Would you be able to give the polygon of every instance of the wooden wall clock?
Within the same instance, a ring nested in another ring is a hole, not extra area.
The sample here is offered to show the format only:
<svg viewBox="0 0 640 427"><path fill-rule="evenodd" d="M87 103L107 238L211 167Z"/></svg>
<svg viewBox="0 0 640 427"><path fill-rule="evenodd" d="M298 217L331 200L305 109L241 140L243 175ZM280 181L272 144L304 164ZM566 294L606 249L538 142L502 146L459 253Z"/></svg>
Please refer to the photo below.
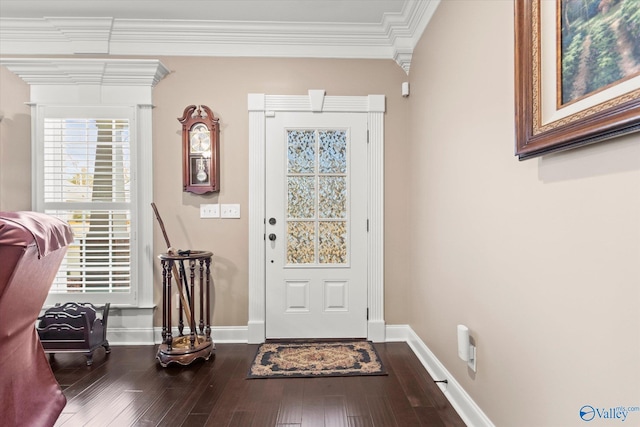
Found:
<svg viewBox="0 0 640 427"><path fill-rule="evenodd" d="M220 191L219 150L219 124L209 107L202 105L190 105L185 108L182 117L178 118L182 126L183 172L183 191L198 194Z"/></svg>

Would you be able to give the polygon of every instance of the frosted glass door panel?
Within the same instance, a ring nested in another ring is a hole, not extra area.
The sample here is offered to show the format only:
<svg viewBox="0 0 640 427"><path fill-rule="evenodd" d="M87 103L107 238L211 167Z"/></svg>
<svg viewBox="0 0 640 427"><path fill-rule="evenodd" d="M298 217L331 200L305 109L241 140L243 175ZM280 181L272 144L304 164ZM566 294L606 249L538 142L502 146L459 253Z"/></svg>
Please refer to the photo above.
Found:
<svg viewBox="0 0 640 427"><path fill-rule="evenodd" d="M287 131L287 265L312 264L348 264L349 255L348 238L349 220L348 192L349 184L348 157L348 131L337 129L296 129Z"/></svg>

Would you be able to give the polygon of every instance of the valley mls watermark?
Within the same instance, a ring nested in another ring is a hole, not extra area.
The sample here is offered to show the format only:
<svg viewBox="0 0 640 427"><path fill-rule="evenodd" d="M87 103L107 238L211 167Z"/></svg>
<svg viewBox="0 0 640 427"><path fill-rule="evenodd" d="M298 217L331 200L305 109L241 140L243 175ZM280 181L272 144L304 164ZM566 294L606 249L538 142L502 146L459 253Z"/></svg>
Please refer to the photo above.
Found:
<svg viewBox="0 0 640 427"><path fill-rule="evenodd" d="M616 420L624 422L631 413L636 413L640 416L640 406L621 406L605 408L590 406L592 405L585 405L580 408L579 413L580 418L584 421L587 422L597 419L614 421Z"/></svg>

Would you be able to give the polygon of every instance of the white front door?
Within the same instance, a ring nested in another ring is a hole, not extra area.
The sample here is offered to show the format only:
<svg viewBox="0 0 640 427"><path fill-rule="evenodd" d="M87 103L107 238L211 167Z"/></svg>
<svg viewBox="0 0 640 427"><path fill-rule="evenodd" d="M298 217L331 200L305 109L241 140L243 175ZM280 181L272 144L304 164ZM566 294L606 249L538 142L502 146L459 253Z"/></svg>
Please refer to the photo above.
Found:
<svg viewBox="0 0 640 427"><path fill-rule="evenodd" d="M265 244L266 284L266 338L346 338L367 337L367 155L367 113L347 113L277 112L266 120Z"/></svg>

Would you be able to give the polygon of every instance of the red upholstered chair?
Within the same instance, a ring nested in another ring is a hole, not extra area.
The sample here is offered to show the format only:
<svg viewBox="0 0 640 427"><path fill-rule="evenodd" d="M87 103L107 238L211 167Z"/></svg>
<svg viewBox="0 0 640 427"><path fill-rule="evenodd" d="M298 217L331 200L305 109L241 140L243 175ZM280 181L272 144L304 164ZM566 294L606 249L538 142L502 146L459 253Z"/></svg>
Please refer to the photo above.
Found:
<svg viewBox="0 0 640 427"><path fill-rule="evenodd" d="M69 244L73 241L73 234L68 224L52 216L33 212L0 212L0 424L10 426L53 426L67 402L53 374L36 332L35 323L45 301L51 285Z"/></svg>

